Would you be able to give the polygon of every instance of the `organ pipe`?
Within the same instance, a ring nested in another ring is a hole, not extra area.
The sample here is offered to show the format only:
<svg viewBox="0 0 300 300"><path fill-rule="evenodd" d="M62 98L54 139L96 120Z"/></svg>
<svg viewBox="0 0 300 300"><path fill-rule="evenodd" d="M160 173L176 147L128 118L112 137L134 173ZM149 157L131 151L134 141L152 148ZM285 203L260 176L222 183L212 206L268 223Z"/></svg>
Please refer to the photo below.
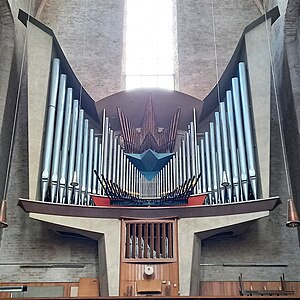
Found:
<svg viewBox="0 0 300 300"><path fill-rule="evenodd" d="M59 83L59 88L57 108L56 118L55 131L54 143L53 150L52 169L51 184L51 202L54 202L54 200L57 194L58 176L58 171L60 155L60 151L62 135L63 123L64 107L65 103L66 85L66 75L61 73Z"/></svg>
<svg viewBox="0 0 300 300"><path fill-rule="evenodd" d="M214 196L214 203L218 203L219 201L218 185L217 172L216 155L215 138L214 123L211 122L210 125L210 140L211 154L211 158L212 176L212 180Z"/></svg>
<svg viewBox="0 0 300 300"><path fill-rule="evenodd" d="M237 164L236 140L235 125L232 100L232 95L231 91L227 91L227 101L228 121L230 141L230 142L232 170L232 178L233 186L235 194L236 201L240 201L240 192L239 181L238 162Z"/></svg>
<svg viewBox="0 0 300 300"><path fill-rule="evenodd" d="M226 188L228 195L229 202L231 202L232 197L232 193L231 168L230 162L229 145L228 134L227 125L227 121L225 109L225 103L221 101L220 105L220 109L221 125L222 135L223 149L225 164L225 173L229 184ZM222 178L222 183L223 181L223 176Z"/></svg>
<svg viewBox="0 0 300 300"><path fill-rule="evenodd" d="M102 163L103 167L102 169L102 173L106 179L107 175L107 161L108 151L108 147L109 139L108 141L109 135L109 121L108 117L105 117L104 134L103 132L104 137L104 141L102 145L103 149L103 156Z"/></svg>
<svg viewBox="0 0 300 300"><path fill-rule="evenodd" d="M52 153L53 138L54 128L54 124L56 108L57 95L59 76L59 70L60 60L56 58L52 62L51 77L48 108L47 119L45 138L44 147L42 173L42 184L41 188L42 192L42 200L45 200L46 194L48 188L50 172L51 161Z"/></svg>
<svg viewBox="0 0 300 300"><path fill-rule="evenodd" d="M121 148L119 143L117 149L117 154L116 169L116 182L119 186L120 184L120 171L121 165L120 167L121 157Z"/></svg>
<svg viewBox="0 0 300 300"><path fill-rule="evenodd" d="M45 139L42 167L41 186L42 200L61 203L90 204L89 193L105 195L104 191L93 174L93 169L106 178L108 184L115 183L125 191L135 196L146 197L161 197L174 190L193 176L202 175L195 188L193 193L209 193L207 204L227 203L234 201L248 200L251 193L257 198L257 178L255 166L255 155L253 139L245 63L240 63L238 77L232 78L232 89L226 92L226 99L219 104L219 109L212 115L208 131L200 133L204 136L197 141L197 126L196 109L192 110L192 120L180 141L179 146L174 155L156 176L150 181L144 177L141 173L131 162L125 154L120 138L115 135L105 111L103 109L102 130L102 137L98 138L95 133L98 129L90 127L88 119L84 119L84 110L79 107L78 100L73 100L73 90L66 87L67 77L59 72L59 59L54 59L52 66L49 92L48 117L45 130ZM127 148L133 153L138 136L131 122L121 113L124 129L127 136ZM174 127L178 120L176 115L165 130L165 137L159 136L160 143L166 143L166 138L175 142ZM153 119L146 127L154 130ZM166 145L167 149L171 149L173 145Z"/></svg>
<svg viewBox="0 0 300 300"><path fill-rule="evenodd" d="M197 174L200 174L201 172L200 156L200 147L198 144L196 150L197 150L196 153L198 163L197 164ZM198 180L197 187L197 191L195 192L200 193L201 193L202 189L202 181L200 180Z"/></svg>
<svg viewBox="0 0 300 300"><path fill-rule="evenodd" d="M78 120L78 100L74 100L73 104L72 117L72 124L70 140L69 159L68 177L67 196L67 200L70 205L71 202L71 195L73 191L72 181L74 174L75 157L76 145L76 139Z"/></svg>
<svg viewBox="0 0 300 300"><path fill-rule="evenodd" d="M211 168L210 154L210 150L209 137L208 132L205 132L205 152L207 171L207 191L209 194L209 200L211 204L212 202L212 185Z"/></svg>
<svg viewBox="0 0 300 300"><path fill-rule="evenodd" d="M250 113L250 106L248 94L247 83L246 70L245 63L240 62L239 65L239 73L240 87L242 106L243 118L244 124L245 138L247 155L247 159L250 181L251 185L255 200L257 198L257 179L255 167L255 161L254 146L252 134L251 118Z"/></svg>
<svg viewBox="0 0 300 300"><path fill-rule="evenodd" d="M72 88L68 88L67 91L66 102L66 106L64 119L63 140L62 148L61 161L60 175L59 202L63 203L65 195L66 182L68 157L67 158L68 153L69 141L69 136L71 120L71 112L73 97L73 92Z"/></svg>
<svg viewBox="0 0 300 300"><path fill-rule="evenodd" d="M93 165L94 146L94 129L89 129L89 141L88 160L87 179L87 192L90 193L91 193L92 189L92 183ZM89 198L87 201L89 202Z"/></svg>
<svg viewBox="0 0 300 300"><path fill-rule="evenodd" d="M191 157L190 140L190 136L189 132L186 132L185 137L186 153L186 179L190 178L191 176Z"/></svg>
<svg viewBox="0 0 300 300"><path fill-rule="evenodd" d="M181 141L182 155L182 163L183 179L183 183L187 178L187 174L186 157L186 153L185 140L184 137Z"/></svg>
<svg viewBox="0 0 300 300"><path fill-rule="evenodd" d="M88 150L88 140L89 136L88 133L89 127L89 123L88 119L85 119L84 122L84 129L83 148L83 155L82 172L81 183L82 181L81 198L81 203L84 204L85 202L87 187L86 179L87 175L87 168Z"/></svg>
<svg viewBox="0 0 300 300"><path fill-rule="evenodd" d="M79 178L79 185L75 187L75 204L79 204L79 199L80 187L82 182L81 180L81 176L82 168L81 170L83 143L83 136L84 116L84 110L82 109L81 108L79 112L78 125L77 140L77 144L76 149L77 147L76 154L75 170L78 180Z"/></svg>
<svg viewBox="0 0 300 300"><path fill-rule="evenodd" d="M237 136L238 150L240 166L240 177L244 196L247 201L248 199L248 182L247 167L246 156L244 139L243 124L241 110L241 108L239 86L238 78L233 78L232 81L233 96L233 100L235 116L235 121L237 132Z"/></svg>
<svg viewBox="0 0 300 300"><path fill-rule="evenodd" d="M110 180L112 180L112 172L113 162L112 164L113 158L113 147L114 133L112 129L110 129L109 132L109 137L108 150L109 148L108 155L108 173L107 178Z"/></svg>
<svg viewBox="0 0 300 300"><path fill-rule="evenodd" d="M113 159L112 176L112 181L115 182L116 182L116 175L117 171L116 173L117 157L117 148L118 146L117 141L118 143L117 137L114 138L113 151Z"/></svg>
<svg viewBox="0 0 300 300"><path fill-rule="evenodd" d="M218 172L218 182L220 190L221 198L221 202L224 203L225 199L225 193L224 186L221 185L223 178L223 161L222 152L221 135L220 120L219 116L219 112L215 112L215 116L216 132L216 140L217 152Z"/></svg>
<svg viewBox="0 0 300 300"><path fill-rule="evenodd" d="M99 143L99 149L98 154L99 152L98 165L98 170L100 173L102 161L102 145L103 144ZM101 186L101 184L98 184L98 194L103 195L104 195L104 192Z"/></svg>
<svg viewBox="0 0 300 300"><path fill-rule="evenodd" d="M97 170L98 166L98 162L99 156L98 157L99 145L99 141L98 143L99 138L97 137L95 137L94 140L94 157L93 166L93 170ZM92 193L95 194L97 193L97 179L95 175L93 175L93 182L92 189ZM93 172L92 172L93 174L95 173Z"/></svg>
<svg viewBox="0 0 300 300"><path fill-rule="evenodd" d="M206 177L206 159L205 154L204 141L205 140L201 139L200 144L200 149L201 161L201 165L202 183L202 191L203 193L207 192Z"/></svg>

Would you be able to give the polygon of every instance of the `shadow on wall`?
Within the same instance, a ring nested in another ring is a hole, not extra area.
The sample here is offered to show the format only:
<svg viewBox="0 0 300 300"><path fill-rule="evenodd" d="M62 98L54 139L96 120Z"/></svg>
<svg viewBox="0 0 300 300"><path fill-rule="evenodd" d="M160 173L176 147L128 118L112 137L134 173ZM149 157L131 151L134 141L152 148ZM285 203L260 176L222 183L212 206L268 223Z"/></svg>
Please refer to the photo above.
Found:
<svg viewBox="0 0 300 300"><path fill-rule="evenodd" d="M1 81L0 90L0 126L1 130L0 137L0 197L3 198L3 193L7 167L11 137L13 115L14 111L14 104L16 97L11 91L17 90L15 84L13 89L11 89L12 83L16 83L15 78L17 77L15 72L11 72L16 70L14 63L12 65L14 49L14 28L13 17L9 6L8 1L1 1L0 18L0 39L1 43L0 54L0 83Z"/></svg>

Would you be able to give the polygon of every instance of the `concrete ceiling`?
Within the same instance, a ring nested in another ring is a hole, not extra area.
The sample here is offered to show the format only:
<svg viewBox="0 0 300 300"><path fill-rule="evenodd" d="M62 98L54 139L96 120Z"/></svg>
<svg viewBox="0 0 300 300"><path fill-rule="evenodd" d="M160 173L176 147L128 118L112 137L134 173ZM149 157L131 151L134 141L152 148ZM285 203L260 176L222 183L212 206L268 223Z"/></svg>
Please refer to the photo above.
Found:
<svg viewBox="0 0 300 300"><path fill-rule="evenodd" d="M96 102L96 107L100 120L102 120L103 110L105 107L106 111L106 116L109 116L111 127L116 131L120 131L120 124L118 120L117 109L119 107L131 121L136 128L140 127L144 116L145 106L146 102L149 97L152 97L153 108L157 125L160 127L166 127L179 106L181 108L181 112L178 129L187 131L187 126L193 119L193 108L195 108L197 116L199 117L201 113L203 105L202 101L186 94L176 91L172 91L154 88L156 89L137 89L129 91L124 91L114 94Z"/></svg>

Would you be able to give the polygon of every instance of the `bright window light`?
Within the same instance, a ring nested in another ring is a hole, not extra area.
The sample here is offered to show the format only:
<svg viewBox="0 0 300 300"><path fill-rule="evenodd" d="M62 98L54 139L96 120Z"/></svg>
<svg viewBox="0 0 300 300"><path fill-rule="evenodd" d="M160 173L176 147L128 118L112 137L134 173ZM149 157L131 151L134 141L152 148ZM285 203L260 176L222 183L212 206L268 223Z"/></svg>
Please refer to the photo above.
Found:
<svg viewBox="0 0 300 300"><path fill-rule="evenodd" d="M173 30L173 7L172 0L127 0L126 33L126 89L157 87L174 90L174 69Z"/></svg>

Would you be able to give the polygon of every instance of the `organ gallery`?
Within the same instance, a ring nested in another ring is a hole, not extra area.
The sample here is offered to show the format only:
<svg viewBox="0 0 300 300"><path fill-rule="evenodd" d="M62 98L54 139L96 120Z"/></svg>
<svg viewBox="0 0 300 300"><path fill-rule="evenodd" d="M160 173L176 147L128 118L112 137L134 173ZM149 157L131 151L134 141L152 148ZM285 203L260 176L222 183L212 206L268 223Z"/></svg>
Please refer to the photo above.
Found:
<svg viewBox="0 0 300 300"><path fill-rule="evenodd" d="M170 90L151 87L128 90L120 89L100 99L94 99L80 79L70 62L56 31L22 9L18 11L18 21L26 33L26 67L24 71L27 101L21 108L25 124L24 158L26 162L25 187L18 195L15 207L3 200L2 217L3 242L12 226L9 221L19 217L24 221L24 239L32 226L40 226L40 235L30 235L30 248L44 239L45 257L24 258L7 266L28 271L23 280L9 275L0 279L0 296L33 297L42 293L42 287L48 286L49 297L155 297L248 296L296 296L299 291L298 267L295 229L287 228L299 226L296 181L290 176L296 172L290 165L290 156L295 155L285 143L292 131L285 138L287 107L282 112L275 75L276 68L270 42L271 34L281 20L280 8L274 7L244 26L225 68L204 98L200 99L181 89ZM291 232L293 257L287 257L280 247L282 231ZM32 268L44 269L39 281L32 272ZM19 291L14 291L12 286L21 287ZM16 145L14 133L11 145Z"/></svg>

